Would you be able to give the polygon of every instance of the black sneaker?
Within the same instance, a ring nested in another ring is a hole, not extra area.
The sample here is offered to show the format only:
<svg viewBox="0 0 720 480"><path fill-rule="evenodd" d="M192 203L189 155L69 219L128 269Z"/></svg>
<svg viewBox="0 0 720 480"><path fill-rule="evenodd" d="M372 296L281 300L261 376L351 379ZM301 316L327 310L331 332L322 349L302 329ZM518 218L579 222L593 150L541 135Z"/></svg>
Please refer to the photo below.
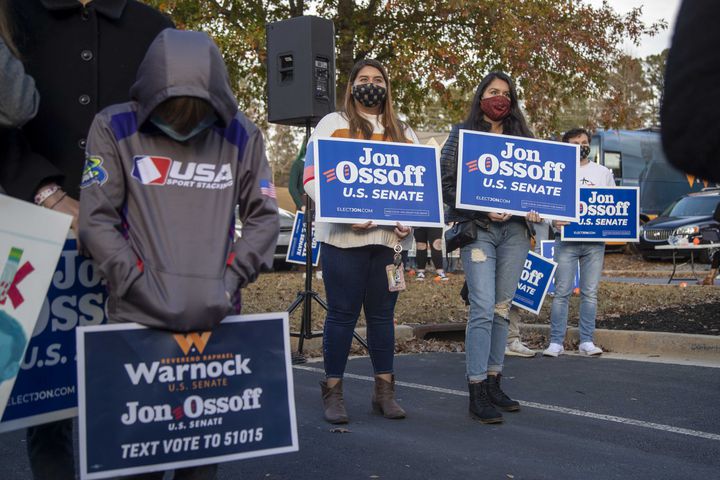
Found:
<svg viewBox="0 0 720 480"><path fill-rule="evenodd" d="M490 402L505 411L512 412L520 410L520 405L518 401L513 400L504 393L500 387L501 378L501 374L494 375L496 376L489 375L487 380L488 384L488 395Z"/></svg>

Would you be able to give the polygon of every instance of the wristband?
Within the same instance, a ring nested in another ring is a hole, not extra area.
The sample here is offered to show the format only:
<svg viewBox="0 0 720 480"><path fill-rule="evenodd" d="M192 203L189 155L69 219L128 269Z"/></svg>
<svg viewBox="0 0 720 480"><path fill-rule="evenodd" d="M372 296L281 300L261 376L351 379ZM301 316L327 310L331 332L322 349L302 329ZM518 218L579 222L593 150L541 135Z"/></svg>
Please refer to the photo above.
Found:
<svg viewBox="0 0 720 480"><path fill-rule="evenodd" d="M59 199L55 201L52 205L47 207L48 209L53 210L57 204L58 205L67 195L67 193L63 192Z"/></svg>
<svg viewBox="0 0 720 480"><path fill-rule="evenodd" d="M44 188L37 193L34 198L34 203L41 206L48 198L61 189L58 185L53 184L53 185Z"/></svg>

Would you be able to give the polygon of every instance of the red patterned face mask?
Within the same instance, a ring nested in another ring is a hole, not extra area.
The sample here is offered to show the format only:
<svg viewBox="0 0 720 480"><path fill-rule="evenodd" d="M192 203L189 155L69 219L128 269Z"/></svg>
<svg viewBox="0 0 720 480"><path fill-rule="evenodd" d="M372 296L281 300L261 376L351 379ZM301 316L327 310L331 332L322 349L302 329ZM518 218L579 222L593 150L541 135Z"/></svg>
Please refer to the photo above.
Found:
<svg viewBox="0 0 720 480"><path fill-rule="evenodd" d="M510 99L503 95L499 95L482 99L480 104L482 112L489 118L494 121L498 121L503 119L509 115L511 103Z"/></svg>

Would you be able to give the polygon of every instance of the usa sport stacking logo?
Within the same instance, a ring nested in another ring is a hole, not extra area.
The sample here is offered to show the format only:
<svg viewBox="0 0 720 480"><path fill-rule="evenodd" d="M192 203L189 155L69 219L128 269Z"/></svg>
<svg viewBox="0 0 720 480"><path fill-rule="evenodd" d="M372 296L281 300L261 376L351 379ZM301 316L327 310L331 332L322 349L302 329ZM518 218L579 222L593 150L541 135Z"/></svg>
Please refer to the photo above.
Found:
<svg viewBox="0 0 720 480"><path fill-rule="evenodd" d="M133 162L132 177L145 185L163 185L202 189L224 189L233 186L233 176L230 164L222 164L218 165L205 163L175 161L168 157L152 156L135 156Z"/></svg>

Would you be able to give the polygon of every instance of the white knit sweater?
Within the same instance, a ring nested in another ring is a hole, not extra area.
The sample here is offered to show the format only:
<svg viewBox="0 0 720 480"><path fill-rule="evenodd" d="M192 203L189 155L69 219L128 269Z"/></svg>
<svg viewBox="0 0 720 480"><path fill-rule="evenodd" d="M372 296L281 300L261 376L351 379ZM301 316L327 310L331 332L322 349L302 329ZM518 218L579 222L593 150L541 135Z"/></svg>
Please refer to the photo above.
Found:
<svg viewBox="0 0 720 480"><path fill-rule="evenodd" d="M371 245L382 245L392 248L400 241L394 231L394 227L388 226L378 226L369 230L359 231L353 230L349 224L317 222L315 226L315 233L317 240L341 248L350 248ZM349 138L349 123L341 112L335 112L327 115L319 122L309 140L310 143L319 138ZM361 114L370 121L374 128L371 141L382 141L384 130L380 116ZM305 179L304 188L308 195L315 201L316 195L316 185L314 177ZM415 143L420 143L411 127L407 127L404 133L407 139ZM413 243L411 233L400 242L404 249L409 249Z"/></svg>

